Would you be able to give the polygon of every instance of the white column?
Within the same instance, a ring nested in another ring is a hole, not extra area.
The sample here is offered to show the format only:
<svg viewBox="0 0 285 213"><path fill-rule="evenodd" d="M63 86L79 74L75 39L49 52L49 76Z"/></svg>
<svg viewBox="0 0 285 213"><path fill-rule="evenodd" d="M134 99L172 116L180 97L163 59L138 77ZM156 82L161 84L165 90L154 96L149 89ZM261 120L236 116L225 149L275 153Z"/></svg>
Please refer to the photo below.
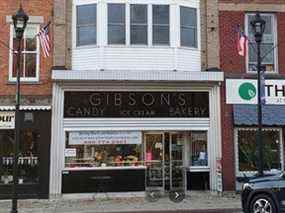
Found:
<svg viewBox="0 0 285 213"><path fill-rule="evenodd" d="M64 94L60 86L55 83L53 85L52 112L52 127L51 136L50 159L50 196L57 196L61 194L62 176L61 172L64 166L64 150L65 144L63 128L62 122L63 120L63 106Z"/></svg>
<svg viewBox="0 0 285 213"><path fill-rule="evenodd" d="M208 142L209 146L208 151L209 155L210 177L210 189L214 191L218 190L217 189L217 159L221 158L221 123L220 114L221 116L220 109L220 87L217 85L211 89L209 96L210 114L210 128L208 134Z"/></svg>

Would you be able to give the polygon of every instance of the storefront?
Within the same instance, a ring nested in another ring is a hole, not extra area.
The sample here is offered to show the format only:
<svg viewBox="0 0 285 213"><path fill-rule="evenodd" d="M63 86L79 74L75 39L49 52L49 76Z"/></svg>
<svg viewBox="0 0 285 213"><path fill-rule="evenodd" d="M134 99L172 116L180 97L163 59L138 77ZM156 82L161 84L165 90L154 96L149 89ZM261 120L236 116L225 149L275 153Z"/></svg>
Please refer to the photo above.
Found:
<svg viewBox="0 0 285 213"><path fill-rule="evenodd" d="M97 79L82 79L82 75L78 74L78 80L74 71L54 71L53 76L54 83L53 90L53 115L51 157L50 194L55 195L63 193L130 192L144 191L150 189L158 189L164 192L177 187L183 187L187 190L218 190L219 178L217 174L217 162L221 159L220 118L220 89L218 82L222 80L222 73L219 73L219 78L203 83L193 80L188 82L184 80L174 81L131 81L125 82L118 80L113 82L106 80L102 82Z"/></svg>
<svg viewBox="0 0 285 213"><path fill-rule="evenodd" d="M237 180L235 189L240 190L244 175L249 177L257 173L257 168L258 158L256 138L257 130L257 111L255 105L234 105L235 138L235 154L236 174ZM284 131L285 119L284 115L285 111L285 107L276 105L265 105L263 108L263 138L262 136L263 143L264 167L265 173L272 173L284 171Z"/></svg>
<svg viewBox="0 0 285 213"><path fill-rule="evenodd" d="M50 121L51 115L49 106L22 106L21 109L20 126L21 124L18 167L18 173L19 179L17 188L18 194L20 198L47 198L49 191L49 160L50 138ZM0 106L0 187L0 199L6 199L11 197L13 178L13 161L14 139L15 114L13 106Z"/></svg>

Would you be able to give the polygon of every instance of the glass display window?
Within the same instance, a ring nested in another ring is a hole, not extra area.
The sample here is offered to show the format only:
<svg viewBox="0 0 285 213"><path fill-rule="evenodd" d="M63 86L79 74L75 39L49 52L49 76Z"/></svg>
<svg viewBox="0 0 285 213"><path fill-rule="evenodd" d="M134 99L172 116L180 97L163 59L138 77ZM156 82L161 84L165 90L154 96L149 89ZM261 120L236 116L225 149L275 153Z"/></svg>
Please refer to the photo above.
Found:
<svg viewBox="0 0 285 213"><path fill-rule="evenodd" d="M39 182L39 150L38 152L39 145L39 141L40 135L37 130L33 129L22 129L20 135L20 141L18 163L18 174L19 184L31 184ZM12 184L13 180L13 169L14 137L14 130L1 130L0 133L0 184Z"/></svg>
<svg viewBox="0 0 285 213"><path fill-rule="evenodd" d="M130 133L126 132L124 136L124 132L96 131L92 132L77 132L74 134L71 132L66 132L65 164L65 168L80 168L113 167L134 167L143 165L142 156L142 151L141 136L140 132Z"/></svg>
<svg viewBox="0 0 285 213"><path fill-rule="evenodd" d="M257 145L256 141L257 135L257 129L253 128L238 128L236 134L236 160L238 168L237 167L238 172L257 172L258 158ZM281 153L282 142L281 137L281 129L270 129L266 128L268 129L263 129L262 138L263 142L263 146L264 168L266 171L281 170L282 166Z"/></svg>
<svg viewBox="0 0 285 213"><path fill-rule="evenodd" d="M190 144L190 166L193 167L207 167L208 165L208 147L207 132L205 131L192 131L190 132L190 136L189 140L190 140L189 146Z"/></svg>

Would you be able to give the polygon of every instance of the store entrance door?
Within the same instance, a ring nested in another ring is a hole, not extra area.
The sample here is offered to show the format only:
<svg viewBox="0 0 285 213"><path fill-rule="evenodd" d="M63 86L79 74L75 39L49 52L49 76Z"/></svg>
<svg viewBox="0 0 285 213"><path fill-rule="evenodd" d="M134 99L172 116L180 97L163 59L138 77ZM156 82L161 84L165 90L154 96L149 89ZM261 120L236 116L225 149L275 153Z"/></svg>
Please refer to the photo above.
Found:
<svg viewBox="0 0 285 213"><path fill-rule="evenodd" d="M145 149L145 163L147 167L146 178L146 190L156 190L163 191L180 190L184 190L185 182L185 173L183 167L183 156L184 144L182 140L179 139L181 134L174 132L161 132L159 133L147 133L144 135Z"/></svg>

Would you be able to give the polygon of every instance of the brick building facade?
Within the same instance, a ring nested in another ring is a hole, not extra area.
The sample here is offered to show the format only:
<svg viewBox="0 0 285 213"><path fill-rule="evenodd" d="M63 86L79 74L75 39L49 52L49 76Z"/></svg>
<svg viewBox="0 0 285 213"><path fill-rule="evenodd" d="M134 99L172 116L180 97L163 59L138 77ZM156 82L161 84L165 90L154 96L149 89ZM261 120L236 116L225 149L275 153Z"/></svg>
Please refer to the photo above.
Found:
<svg viewBox="0 0 285 213"><path fill-rule="evenodd" d="M51 70L53 63L53 57L44 58L40 45L39 39L36 35L42 27L51 21L50 34L51 44L53 39L52 33L53 29L53 0L42 1L34 0L22 1L22 7L29 17L29 21L25 30L22 48L21 62L21 97L20 104L21 116L20 120L21 124L20 150L19 165L19 184L24 184L18 187L21 195L33 197L47 197L48 193L49 159L51 107ZM16 54L13 55L12 49L18 46L15 39L13 39L15 35L11 18L19 8L19 1L12 0L0 1L0 26L1 24L0 37L1 42L0 47L0 118L1 116L0 129L0 199L9 197L11 194L13 154L15 97L16 89L16 71L15 67L16 61Z"/></svg>
<svg viewBox="0 0 285 213"><path fill-rule="evenodd" d="M255 11L259 11L264 15L263 18L268 17L267 25L268 29L271 27L270 34L274 44L270 47L276 46L272 59L274 64L274 69L268 67L265 75L265 79L284 79L285 69L284 55L285 43L284 35L285 31L285 4L283 0L277 1L249 1L219 0L220 41L222 40L220 47L220 66L224 73L226 79L257 79L256 73L250 71L247 65L251 59L239 56L236 48L237 36L237 26L245 32L249 32L247 17ZM252 171L246 171L253 169L246 168L246 165L241 165L242 157L239 158L242 152L240 135L242 131L252 131L256 124L251 124L237 125L235 120L238 116L234 112L235 106L226 104L225 81L222 87L221 95L222 107L222 135L223 175L223 184L225 190L230 190L239 189L236 178L243 173L248 175L252 175ZM282 130L282 125L268 125L264 119L264 125L268 131L275 132L279 131L280 135L279 141L283 141ZM280 158L278 170L283 170L283 147L280 146L278 155ZM270 140L264 136L265 145ZM249 36L250 41L255 38ZM267 112L268 108L264 108L264 111ZM264 39L267 40L268 36L267 34ZM246 106L237 106L237 107L248 107ZM269 106L271 109L275 106ZM255 52L250 52L249 55ZM273 126L277 127L274 130ZM249 129L242 129L245 127Z"/></svg>

